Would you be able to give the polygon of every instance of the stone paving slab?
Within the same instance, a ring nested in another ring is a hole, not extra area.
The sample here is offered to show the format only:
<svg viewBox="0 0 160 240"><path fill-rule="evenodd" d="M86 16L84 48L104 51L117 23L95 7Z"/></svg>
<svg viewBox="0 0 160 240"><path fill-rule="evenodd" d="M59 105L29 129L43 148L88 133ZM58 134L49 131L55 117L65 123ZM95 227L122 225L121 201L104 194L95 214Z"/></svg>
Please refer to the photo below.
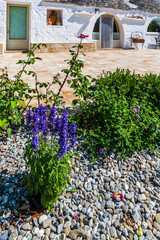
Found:
<svg viewBox="0 0 160 240"><path fill-rule="evenodd" d="M88 74L95 77L103 71L115 71L116 68L125 69L129 68L131 71L135 71L137 73L143 74L153 72L151 73L159 74L160 70L160 49L146 50L129 50L115 49L113 50L99 50L92 52L86 53L86 57L80 56L81 59L85 61L85 65L83 71L84 74ZM34 65L30 65L27 69L36 71L39 81L42 82L52 81L53 77L56 73L60 71L68 65L63 61L66 59L70 59L71 57L69 53L60 53L37 53L36 55L42 58L42 61L37 61ZM17 63L19 59L26 59L26 54L18 52L6 53L4 55L0 55L0 67L7 66L8 70L9 76L13 77L21 68ZM63 90L62 96L63 95L67 105L70 105L73 98L72 92L66 84ZM29 85L34 86L34 80L30 77L23 75L23 78ZM54 86L54 90L58 90L58 86ZM60 79L63 79L63 74L61 73Z"/></svg>

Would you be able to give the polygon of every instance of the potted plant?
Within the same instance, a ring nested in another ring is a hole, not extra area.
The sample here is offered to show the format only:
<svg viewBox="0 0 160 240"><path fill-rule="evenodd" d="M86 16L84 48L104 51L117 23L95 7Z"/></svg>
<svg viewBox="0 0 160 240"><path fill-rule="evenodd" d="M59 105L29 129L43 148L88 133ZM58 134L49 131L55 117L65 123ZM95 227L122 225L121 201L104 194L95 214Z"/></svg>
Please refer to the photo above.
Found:
<svg viewBox="0 0 160 240"><path fill-rule="evenodd" d="M144 43L145 41L145 39L144 38L140 38L136 37L137 38L132 38L133 43Z"/></svg>

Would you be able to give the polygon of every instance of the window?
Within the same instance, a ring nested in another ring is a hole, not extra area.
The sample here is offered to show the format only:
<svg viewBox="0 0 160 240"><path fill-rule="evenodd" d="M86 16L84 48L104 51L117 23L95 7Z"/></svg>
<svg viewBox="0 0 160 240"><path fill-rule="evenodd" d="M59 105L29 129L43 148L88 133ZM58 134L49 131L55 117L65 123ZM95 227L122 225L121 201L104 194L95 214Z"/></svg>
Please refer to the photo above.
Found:
<svg viewBox="0 0 160 240"><path fill-rule="evenodd" d="M148 27L147 32L160 32L160 20L156 19L152 21L151 22Z"/></svg>
<svg viewBox="0 0 160 240"><path fill-rule="evenodd" d="M113 27L113 40L120 40L120 37L118 24L114 18Z"/></svg>
<svg viewBox="0 0 160 240"><path fill-rule="evenodd" d="M60 10L47 10L47 25L54 25L61 26L62 24L62 11Z"/></svg>
<svg viewBox="0 0 160 240"><path fill-rule="evenodd" d="M95 24L92 36L93 41L94 40L99 40L99 24L100 26L99 22L99 18L98 18Z"/></svg>

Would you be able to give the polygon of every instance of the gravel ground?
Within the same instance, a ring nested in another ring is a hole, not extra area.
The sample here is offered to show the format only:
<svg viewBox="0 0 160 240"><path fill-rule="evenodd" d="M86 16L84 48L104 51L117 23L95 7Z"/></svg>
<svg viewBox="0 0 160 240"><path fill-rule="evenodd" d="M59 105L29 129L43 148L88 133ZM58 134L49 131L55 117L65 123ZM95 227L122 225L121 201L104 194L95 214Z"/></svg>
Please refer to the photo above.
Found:
<svg viewBox="0 0 160 240"><path fill-rule="evenodd" d="M104 155L95 163L90 161L87 153L81 146L81 142L77 143L77 150L80 158L73 158L73 169L71 173L71 179L72 185L59 198L57 202L53 207L51 213L44 210L36 199L30 199L29 192L25 187L25 179L28 175L28 173L23 156L26 137L21 130L16 136L12 135L12 138L6 138L0 137L0 236L0 240L38 240L59 239L64 240L75 239L84 240L82 239L111 240L115 239L128 240L145 240L160 239L160 153L149 153L146 151L138 152L122 161L115 153Z"/></svg>

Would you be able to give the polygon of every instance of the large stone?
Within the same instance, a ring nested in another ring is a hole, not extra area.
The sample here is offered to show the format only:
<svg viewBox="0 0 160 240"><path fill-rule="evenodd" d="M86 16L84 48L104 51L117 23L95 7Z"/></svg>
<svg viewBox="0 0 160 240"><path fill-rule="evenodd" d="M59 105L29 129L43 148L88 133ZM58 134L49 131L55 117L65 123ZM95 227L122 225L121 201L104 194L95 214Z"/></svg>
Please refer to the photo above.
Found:
<svg viewBox="0 0 160 240"><path fill-rule="evenodd" d="M31 231L32 230L32 226L28 223L22 225L22 230L27 231Z"/></svg>
<svg viewBox="0 0 160 240"><path fill-rule="evenodd" d="M133 217L133 219L135 223L139 223L138 222L140 218L140 216L138 212L136 212L132 215Z"/></svg>
<svg viewBox="0 0 160 240"><path fill-rule="evenodd" d="M159 224L156 222L155 221L153 225L157 231L160 231L160 224Z"/></svg>
<svg viewBox="0 0 160 240"><path fill-rule="evenodd" d="M62 232L63 228L63 224L59 224L57 228L57 233L60 234Z"/></svg>
<svg viewBox="0 0 160 240"><path fill-rule="evenodd" d="M51 219L46 219L41 223L43 224L41 224L43 228L45 228L49 227L51 223Z"/></svg>
<svg viewBox="0 0 160 240"><path fill-rule="evenodd" d="M39 218L39 224L43 224L41 223L48 218L47 215L41 215Z"/></svg>
<svg viewBox="0 0 160 240"><path fill-rule="evenodd" d="M159 224L160 224L160 213L158 213L155 217L156 222Z"/></svg>
<svg viewBox="0 0 160 240"><path fill-rule="evenodd" d="M71 230L69 234L69 238L70 238L74 240L78 237L76 236L83 236L84 234L84 230L80 228L80 229Z"/></svg>
<svg viewBox="0 0 160 240"><path fill-rule="evenodd" d="M0 236L0 240L7 240L8 238L8 230L7 230Z"/></svg>

